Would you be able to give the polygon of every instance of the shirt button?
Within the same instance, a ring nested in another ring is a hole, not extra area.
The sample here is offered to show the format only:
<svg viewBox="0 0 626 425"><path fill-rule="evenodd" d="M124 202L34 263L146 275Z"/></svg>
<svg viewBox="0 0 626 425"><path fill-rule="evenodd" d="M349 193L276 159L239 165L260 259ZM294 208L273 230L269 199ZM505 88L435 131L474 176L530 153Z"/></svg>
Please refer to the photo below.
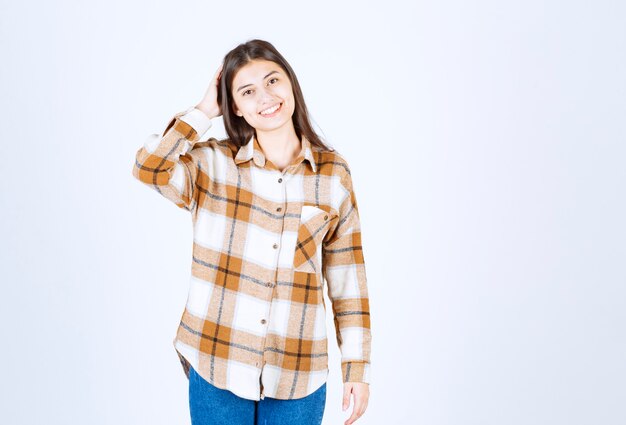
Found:
<svg viewBox="0 0 626 425"><path fill-rule="evenodd" d="M267 282L266 285L268 287L272 287L272 283L271 282Z"/></svg>
<svg viewBox="0 0 626 425"><path fill-rule="evenodd" d="M277 210L279 213L282 209L282 207L278 207Z"/></svg>
<svg viewBox="0 0 626 425"><path fill-rule="evenodd" d="M328 215L325 215L324 218L324 220L327 220L328 219Z"/></svg>
<svg viewBox="0 0 626 425"><path fill-rule="evenodd" d="M276 243L274 243L273 246L274 249L278 248L278 244Z"/></svg>
<svg viewBox="0 0 626 425"><path fill-rule="evenodd" d="M266 319L262 319L261 322L263 324L267 323L266 322Z"/></svg>
<svg viewBox="0 0 626 425"><path fill-rule="evenodd" d="M280 184L282 182L282 178L279 178L278 181Z"/></svg>

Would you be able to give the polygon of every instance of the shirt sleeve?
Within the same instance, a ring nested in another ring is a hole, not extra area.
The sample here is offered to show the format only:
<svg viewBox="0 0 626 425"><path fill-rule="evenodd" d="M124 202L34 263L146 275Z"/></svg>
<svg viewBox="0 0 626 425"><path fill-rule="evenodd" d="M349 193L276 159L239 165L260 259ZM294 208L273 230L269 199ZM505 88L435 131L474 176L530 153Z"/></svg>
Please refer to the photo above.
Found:
<svg viewBox="0 0 626 425"><path fill-rule="evenodd" d="M193 146L211 126L211 120L201 111L193 107L183 112L178 113L171 119L162 135L152 134L147 138L136 154L132 175L140 181L152 188L181 208L191 211L197 203L198 198L197 181L200 167L198 157L191 152Z"/></svg>
<svg viewBox="0 0 626 425"><path fill-rule="evenodd" d="M341 353L342 382L370 382L370 362L371 340L369 303L366 274L361 239L361 229L356 198L349 170L346 166L346 172L341 179L340 191L344 194L339 209L339 215L336 225L330 229L323 242L323 273L327 282L329 299L331 299L337 340Z"/></svg>

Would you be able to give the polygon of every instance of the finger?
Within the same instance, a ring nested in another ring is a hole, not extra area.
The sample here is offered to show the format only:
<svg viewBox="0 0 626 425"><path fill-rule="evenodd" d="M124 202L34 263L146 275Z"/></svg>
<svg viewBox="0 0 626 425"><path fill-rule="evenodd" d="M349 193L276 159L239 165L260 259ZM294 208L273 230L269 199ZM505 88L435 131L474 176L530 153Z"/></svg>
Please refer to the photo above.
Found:
<svg viewBox="0 0 626 425"><path fill-rule="evenodd" d="M365 411L367 403L367 401L362 397L355 397L355 401L354 406L353 413L346 423L346 424L350 424L352 423L361 417Z"/></svg>
<svg viewBox="0 0 626 425"><path fill-rule="evenodd" d="M346 425L350 425L351 424L358 419L359 416L356 405L355 406L351 415L345 423Z"/></svg>
<svg viewBox="0 0 626 425"><path fill-rule="evenodd" d="M366 410L368 405L368 401L366 399L362 407L361 414L362 415Z"/></svg>
<svg viewBox="0 0 626 425"><path fill-rule="evenodd" d="M367 402L361 397L360 397L355 401L355 405L354 409L358 419L362 416L365 411Z"/></svg>
<svg viewBox="0 0 626 425"><path fill-rule="evenodd" d="M349 385L344 385L343 399L342 410L344 411L348 409L350 402L351 386Z"/></svg>
<svg viewBox="0 0 626 425"><path fill-rule="evenodd" d="M223 64L222 63L216 71L214 75L214 79L217 80L220 78L222 71Z"/></svg>

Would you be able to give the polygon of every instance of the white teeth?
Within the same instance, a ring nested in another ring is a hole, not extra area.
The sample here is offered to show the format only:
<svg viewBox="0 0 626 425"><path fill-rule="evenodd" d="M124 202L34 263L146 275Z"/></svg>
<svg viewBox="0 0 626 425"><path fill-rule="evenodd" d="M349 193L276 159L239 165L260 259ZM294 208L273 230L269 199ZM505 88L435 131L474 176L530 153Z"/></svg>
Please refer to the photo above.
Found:
<svg viewBox="0 0 626 425"><path fill-rule="evenodd" d="M270 114L276 111L280 106L280 104L278 104L273 107L265 110L260 112L262 113L260 114Z"/></svg>

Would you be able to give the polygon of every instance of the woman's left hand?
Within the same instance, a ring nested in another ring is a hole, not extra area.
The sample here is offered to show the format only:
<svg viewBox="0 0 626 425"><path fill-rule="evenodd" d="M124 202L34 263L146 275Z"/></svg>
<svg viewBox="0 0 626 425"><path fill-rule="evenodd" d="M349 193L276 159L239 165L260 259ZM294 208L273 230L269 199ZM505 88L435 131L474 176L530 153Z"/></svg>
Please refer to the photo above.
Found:
<svg viewBox="0 0 626 425"><path fill-rule="evenodd" d="M349 425L356 421L365 411L368 403L369 395L369 384L360 382L345 382L344 385L343 401L342 410L346 410L349 406L350 402L350 394L353 394L354 398L353 410L352 414L345 423L345 425Z"/></svg>

